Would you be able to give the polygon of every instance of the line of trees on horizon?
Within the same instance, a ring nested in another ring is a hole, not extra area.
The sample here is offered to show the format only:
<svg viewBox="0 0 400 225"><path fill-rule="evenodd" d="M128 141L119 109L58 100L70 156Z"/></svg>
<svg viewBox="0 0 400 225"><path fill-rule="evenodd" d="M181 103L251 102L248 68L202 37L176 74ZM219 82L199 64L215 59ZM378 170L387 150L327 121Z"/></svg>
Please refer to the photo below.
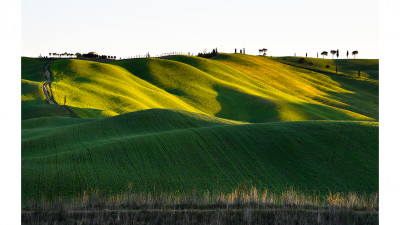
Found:
<svg viewBox="0 0 400 225"><path fill-rule="evenodd" d="M197 57L198 55L198 57L209 58L216 56L218 53L219 55L217 48L216 48L212 50L213 51L208 53L205 51L202 53L198 53Z"/></svg>
<svg viewBox="0 0 400 225"><path fill-rule="evenodd" d="M66 57L71 57L75 55L76 54L70 53L65 52L63 53L49 53L50 58L51 56L56 57L56 56L60 57L60 58L65 56Z"/></svg>
<svg viewBox="0 0 400 225"><path fill-rule="evenodd" d="M74 54L72 53L65 52L63 53L49 53L49 57L69 58L75 57L78 58L94 58L116 60L117 56L103 55L99 55L95 52L91 52L83 54L78 52ZM335 56L339 59L339 49L336 50L324 51L320 52L322 53L317 52L317 58L319 58L319 54L324 58L331 54L333 60ZM197 57L210 58L219 54L217 48L216 48L211 51L213 52L207 52L205 48L202 54L198 52ZM162 58L167 57L173 55L195 55L189 52L187 54L182 52L171 52L169 53L163 53L153 56L155 58ZM149 52L144 55L139 55L126 57L125 59L136 58L150 58L150 54ZM264 48L258 50L260 55L266 56L268 49ZM239 53L236 47L234 53L245 54L245 48L239 49L240 51ZM359 53L357 49L351 52L355 59ZM347 58L348 58L351 53L347 50L346 54ZM306 53L306 58L308 57L308 53ZM293 54L296 56L296 53Z"/></svg>
<svg viewBox="0 0 400 225"><path fill-rule="evenodd" d="M338 59L339 57L339 50L331 50L330 52L332 56L332 60L334 57L335 55ZM359 53L357 52L359 51L355 50L351 52L354 57L355 60L357 54ZM323 58L326 56L328 56L328 52L327 51L323 51L322 53L321 51L321 55L323 56ZM348 59L349 53L349 52L348 49L346 55ZM318 52L317 54L317 59L318 57Z"/></svg>
<svg viewBox="0 0 400 225"><path fill-rule="evenodd" d="M93 58L108 59L115 60L116 58L116 56L104 55L99 55L95 52L91 52L83 54L79 53L81 52L74 53L76 54L70 53L64 52L66 53L49 53L49 56L52 57L58 57L60 58L65 57L70 58L74 57L79 58Z"/></svg>

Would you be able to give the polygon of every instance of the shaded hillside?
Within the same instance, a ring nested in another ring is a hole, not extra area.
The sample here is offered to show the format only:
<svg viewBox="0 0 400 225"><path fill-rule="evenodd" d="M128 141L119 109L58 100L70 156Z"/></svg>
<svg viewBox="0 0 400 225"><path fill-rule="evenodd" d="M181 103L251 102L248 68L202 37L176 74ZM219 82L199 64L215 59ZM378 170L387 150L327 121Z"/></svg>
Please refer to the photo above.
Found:
<svg viewBox="0 0 400 225"><path fill-rule="evenodd" d="M378 123L374 122L316 121L243 124L189 112L160 109L151 109L103 119L64 119L42 118L39 127L34 126L38 119L23 120L22 145L22 197L66 195L73 195L88 190L100 190L107 193L117 193L131 184L135 191L177 191L204 190L208 189L229 191L240 183L268 188L276 191L285 190L289 185L304 191L316 190L325 193L329 191L342 191L369 192L378 190Z"/></svg>

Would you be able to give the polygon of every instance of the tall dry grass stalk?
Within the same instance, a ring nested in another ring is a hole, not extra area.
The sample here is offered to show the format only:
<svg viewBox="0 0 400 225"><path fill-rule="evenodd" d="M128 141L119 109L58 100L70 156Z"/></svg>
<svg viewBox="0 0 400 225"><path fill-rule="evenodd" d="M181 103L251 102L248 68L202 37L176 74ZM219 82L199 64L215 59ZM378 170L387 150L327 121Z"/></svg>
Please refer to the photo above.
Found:
<svg viewBox="0 0 400 225"><path fill-rule="evenodd" d="M61 208L81 210L102 209L224 209L247 208L263 209L280 208L324 209L333 208L338 208L356 210L377 211L379 208L379 200L378 193L365 194L347 193L329 193L329 195L310 194L297 191L292 188L279 193L270 191L266 189L260 191L255 187L248 188L240 187L228 193L206 191L202 192L193 191L189 193L155 193L133 192L129 186L127 190L118 194L111 194L107 195L97 190L89 191L85 191L72 198L65 198L47 199L43 197L39 199L31 199L22 201L23 210L51 210Z"/></svg>

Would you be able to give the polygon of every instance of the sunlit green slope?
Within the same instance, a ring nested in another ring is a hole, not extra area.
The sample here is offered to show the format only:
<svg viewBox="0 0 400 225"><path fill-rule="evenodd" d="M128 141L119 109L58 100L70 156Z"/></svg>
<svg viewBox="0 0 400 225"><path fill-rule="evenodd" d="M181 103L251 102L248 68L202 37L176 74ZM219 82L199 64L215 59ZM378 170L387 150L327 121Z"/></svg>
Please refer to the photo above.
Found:
<svg viewBox="0 0 400 225"><path fill-rule="evenodd" d="M241 183L250 186L267 187L271 190L279 191L291 186L301 190L315 190L324 193L330 191L346 191L369 192L378 190L378 122L314 121L246 124L189 112L163 109L151 109L103 119L47 118L24 120L22 124L22 198L46 196L69 196L91 190L99 190L105 193L117 193L126 189L130 183L135 191L167 191L218 190L229 191Z"/></svg>
<svg viewBox="0 0 400 225"><path fill-rule="evenodd" d="M22 119L36 118L40 117L53 116L68 116L67 114L56 106L48 104L43 91L42 87L46 80L45 75L45 71L44 67L50 61L47 59L42 59L22 57L21 60L21 111Z"/></svg>
<svg viewBox="0 0 400 225"><path fill-rule="evenodd" d="M51 68L54 79L53 86L53 96L56 101L63 103L66 96L67 105L80 109L73 109L80 117L102 117L113 116L129 112L152 108L160 108L181 109L189 111L200 112L175 96L131 74L123 68L117 66L96 62L80 60L60 60L51 64Z"/></svg>
<svg viewBox="0 0 400 225"><path fill-rule="evenodd" d="M277 62L267 57L263 57L237 54L222 54L214 59L228 65L242 72L255 79L266 86L272 87L290 95L290 99L294 97L301 99L293 101L288 108L293 110L298 109L303 113L314 113L314 118L311 115L303 119L307 120L328 117L330 119L344 118L346 116L363 120L369 118L378 119L378 82L353 79L346 76L342 76L322 71L318 72L289 65ZM287 115L290 119L291 110L282 110L283 115ZM296 118L301 119L301 115Z"/></svg>
<svg viewBox="0 0 400 225"><path fill-rule="evenodd" d="M51 66L55 81L53 85L54 97L58 102L63 102L67 97L67 105L71 106L80 117L107 117L145 109L158 108L178 109L211 115L229 119L251 122L316 120L378 120L378 84L367 81L351 79L313 71L284 64L265 57L252 56L239 54L222 54L212 59L206 59L189 56L176 56L165 59L140 59L116 61L109 64L78 60L62 60L54 62Z"/></svg>

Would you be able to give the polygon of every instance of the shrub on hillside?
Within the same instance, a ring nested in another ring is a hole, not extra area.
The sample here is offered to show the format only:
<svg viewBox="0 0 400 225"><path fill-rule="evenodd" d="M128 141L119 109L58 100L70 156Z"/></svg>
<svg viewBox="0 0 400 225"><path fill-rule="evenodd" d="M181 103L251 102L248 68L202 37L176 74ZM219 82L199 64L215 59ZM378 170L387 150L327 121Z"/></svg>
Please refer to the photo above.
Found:
<svg viewBox="0 0 400 225"><path fill-rule="evenodd" d="M313 63L311 62L308 64L311 66L313 66Z"/></svg>
<svg viewBox="0 0 400 225"><path fill-rule="evenodd" d="M298 61L299 64L303 64L307 61L303 58L300 58Z"/></svg>
<svg viewBox="0 0 400 225"><path fill-rule="evenodd" d="M330 65L326 65L326 68L330 68Z"/></svg>

